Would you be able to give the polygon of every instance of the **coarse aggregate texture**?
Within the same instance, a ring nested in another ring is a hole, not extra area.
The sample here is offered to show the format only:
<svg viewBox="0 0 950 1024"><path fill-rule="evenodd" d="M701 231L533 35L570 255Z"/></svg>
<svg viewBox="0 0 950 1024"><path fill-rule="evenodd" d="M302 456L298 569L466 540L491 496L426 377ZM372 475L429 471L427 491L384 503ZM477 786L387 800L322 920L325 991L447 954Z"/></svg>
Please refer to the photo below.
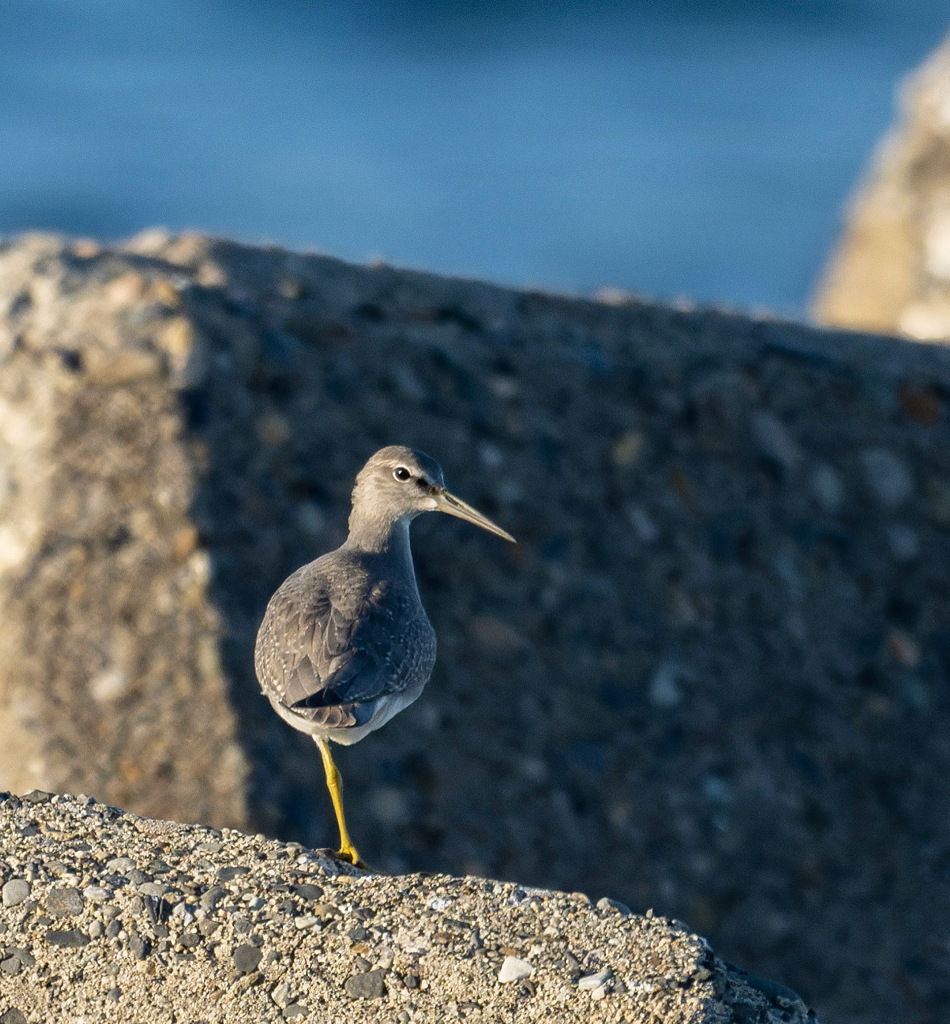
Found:
<svg viewBox="0 0 950 1024"><path fill-rule="evenodd" d="M619 903L471 877L371 874L337 862L331 854L246 834L135 817L93 800L34 791L22 797L0 794L0 880L28 888L27 896L0 905L0 1020L7 1024L71 1021L158 1024L284 1021L396 1022L487 1021L627 1022L631 1024L803 1024L814 1019L794 992L729 967L716 958L707 943L675 921L633 915Z"/></svg>
<svg viewBox="0 0 950 1024"><path fill-rule="evenodd" d="M900 111L897 123L878 147L851 204L845 228L817 290L813 312L819 323L905 335L925 341L950 340L950 35L900 89Z"/></svg>
<svg viewBox="0 0 950 1024"><path fill-rule="evenodd" d="M421 516L412 529L421 593L440 640L435 674L422 698L377 733L338 754L353 839L368 862L394 874L432 870L608 896L687 921L731 961L790 985L837 1024L944 1024L950 999L950 621L950 354L942 347L606 296L602 302L572 299L201 238L152 233L118 247L35 236L0 248L0 299L7 340L0 372L0 786L90 793L140 814L248 829L321 847L336 841L317 750L272 713L253 679L253 639L268 597L292 569L343 540L353 477L368 455L386 443L410 443L439 459L451 488L516 535L517 548L446 516Z"/></svg>

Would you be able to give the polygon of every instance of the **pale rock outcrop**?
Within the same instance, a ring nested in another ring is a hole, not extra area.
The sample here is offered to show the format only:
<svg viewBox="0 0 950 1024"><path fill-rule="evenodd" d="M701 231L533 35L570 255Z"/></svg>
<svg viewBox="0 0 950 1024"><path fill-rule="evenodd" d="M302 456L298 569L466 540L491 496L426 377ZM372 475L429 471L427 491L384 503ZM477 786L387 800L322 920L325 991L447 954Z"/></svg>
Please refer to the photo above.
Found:
<svg viewBox="0 0 950 1024"><path fill-rule="evenodd" d="M900 119L878 148L864 180L851 204L845 230L820 284L814 302L814 315L820 323L857 329L903 334L922 341L950 341L950 36L900 90Z"/></svg>

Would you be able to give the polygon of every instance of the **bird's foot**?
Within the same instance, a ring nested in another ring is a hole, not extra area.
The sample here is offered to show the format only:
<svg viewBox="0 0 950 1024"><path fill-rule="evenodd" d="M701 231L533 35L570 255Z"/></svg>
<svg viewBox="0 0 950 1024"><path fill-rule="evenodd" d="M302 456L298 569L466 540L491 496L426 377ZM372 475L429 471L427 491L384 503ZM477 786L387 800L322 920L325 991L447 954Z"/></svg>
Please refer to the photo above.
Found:
<svg viewBox="0 0 950 1024"><path fill-rule="evenodd" d="M360 857L356 849L350 844L346 844L339 850L335 852L338 859L345 861L361 869L369 870L368 866Z"/></svg>

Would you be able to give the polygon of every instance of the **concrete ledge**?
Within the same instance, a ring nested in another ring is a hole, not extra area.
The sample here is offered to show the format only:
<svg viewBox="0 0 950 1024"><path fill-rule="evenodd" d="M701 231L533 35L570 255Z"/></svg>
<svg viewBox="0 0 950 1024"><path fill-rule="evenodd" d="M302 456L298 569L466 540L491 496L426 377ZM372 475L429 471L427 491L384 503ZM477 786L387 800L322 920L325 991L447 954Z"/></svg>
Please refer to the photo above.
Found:
<svg viewBox="0 0 950 1024"><path fill-rule="evenodd" d="M258 1024L265 1021L558 1021L684 1024L690 1022L789 1024L814 1020L794 992L723 965L705 941L677 922L635 915L618 903L489 880L438 875L374 875L340 864L329 854L244 834L136 817L84 797L55 796L35 791L21 797L5 795L0 807L0 1022L42 1024L51 1020L161 1024L190 1021Z"/></svg>

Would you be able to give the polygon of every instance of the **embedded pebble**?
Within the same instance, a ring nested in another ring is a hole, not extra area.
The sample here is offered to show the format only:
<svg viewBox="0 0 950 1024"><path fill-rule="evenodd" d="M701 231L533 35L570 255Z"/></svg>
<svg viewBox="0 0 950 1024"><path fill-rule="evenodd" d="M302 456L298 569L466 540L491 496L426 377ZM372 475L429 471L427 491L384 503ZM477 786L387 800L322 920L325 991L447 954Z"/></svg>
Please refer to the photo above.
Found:
<svg viewBox="0 0 950 1024"><path fill-rule="evenodd" d="M613 912L625 917L630 916L632 912L629 907L622 903L613 899L606 897L602 897L595 905L597 909L603 912Z"/></svg>
<svg viewBox="0 0 950 1024"><path fill-rule="evenodd" d="M118 856L112 858L106 863L106 867L109 872L120 873L126 872L136 867L135 861L127 856Z"/></svg>
<svg viewBox="0 0 950 1024"><path fill-rule="evenodd" d="M49 929L46 934L47 941L58 946L74 948L87 945L90 940L89 936L77 929Z"/></svg>
<svg viewBox="0 0 950 1024"><path fill-rule="evenodd" d="M249 870L247 867L241 866L228 865L217 869L216 874L218 881L223 882L232 881L240 876L248 874Z"/></svg>
<svg viewBox="0 0 950 1024"><path fill-rule="evenodd" d="M862 452L861 459L867 486L876 499L887 509L892 511L899 508L908 501L914 490L914 482L913 477L907 465L891 451L884 449L869 449Z"/></svg>
<svg viewBox="0 0 950 1024"><path fill-rule="evenodd" d="M242 944L237 947L232 955L232 959L235 967L246 974L257 970L262 958L261 950L252 945L246 944Z"/></svg>
<svg viewBox="0 0 950 1024"><path fill-rule="evenodd" d="M594 974L581 977L577 983L577 989L584 991L593 990L604 986L608 981L612 979L613 975L610 969L606 969Z"/></svg>
<svg viewBox="0 0 950 1024"><path fill-rule="evenodd" d="M345 992L353 999L363 999L367 1000L382 998L385 994L385 970L371 970L351 976L345 982Z"/></svg>
<svg viewBox="0 0 950 1024"><path fill-rule="evenodd" d="M304 883L295 887L294 891L296 895L309 902L315 902L321 899L324 895L324 890L319 886L309 883Z"/></svg>
<svg viewBox="0 0 950 1024"><path fill-rule="evenodd" d="M13 907L18 905L30 897L31 889L30 883L23 879L16 878L6 881L2 888L2 903L4 907Z"/></svg>
<svg viewBox="0 0 950 1024"><path fill-rule="evenodd" d="M53 887L49 892L46 899L46 910L53 917L74 916L81 914L85 905L84 897L77 889L69 887Z"/></svg>
<svg viewBox="0 0 950 1024"><path fill-rule="evenodd" d="M509 955L505 959L502 965L497 979L502 983L509 983L521 980L534 974L536 969L531 963L516 957Z"/></svg>
<svg viewBox="0 0 950 1024"><path fill-rule="evenodd" d="M289 985L285 982L281 982L270 993L272 1001L282 1009L288 1006L291 1000L291 990Z"/></svg>
<svg viewBox="0 0 950 1024"><path fill-rule="evenodd" d="M114 894L113 890L97 885L89 885L83 889L83 896L88 900L94 902L103 902L109 900Z"/></svg>
<svg viewBox="0 0 950 1024"><path fill-rule="evenodd" d="M819 462L813 468L810 481L813 495L819 507L828 514L836 514L841 510L845 496L845 487L841 474L832 466L824 462Z"/></svg>
<svg viewBox="0 0 950 1024"><path fill-rule="evenodd" d="M34 789L23 795L21 799L26 803L34 805L41 805L49 802L53 799L53 794L42 790Z"/></svg>
<svg viewBox="0 0 950 1024"><path fill-rule="evenodd" d="M763 455L776 463L787 471L792 470L804 460L804 451L792 435L788 427L770 411L764 410L753 414L751 419L752 433Z"/></svg>
<svg viewBox="0 0 950 1024"><path fill-rule="evenodd" d="M6 951L6 956L0 962L0 972L6 975L14 975L19 973L22 969L32 967L35 963L35 958L25 949L18 947L9 947Z"/></svg>
<svg viewBox="0 0 950 1024"><path fill-rule="evenodd" d="M226 889L220 885L212 885L201 897L200 902L200 906L206 910L214 910L218 905L228 894Z"/></svg>
<svg viewBox="0 0 950 1024"><path fill-rule="evenodd" d="M157 898L164 896L168 889L166 885L156 882L143 882L137 886L137 891L141 894Z"/></svg>
<svg viewBox="0 0 950 1024"><path fill-rule="evenodd" d="M653 545L661 535L661 529L643 506L630 504L626 507L625 511L628 519L638 539L645 545Z"/></svg>
<svg viewBox="0 0 950 1024"><path fill-rule="evenodd" d="M650 683L649 696L651 702L657 709L672 709L681 703L684 695L680 682L685 679L686 673L680 665L668 660L663 660L656 668Z"/></svg>
<svg viewBox="0 0 950 1024"><path fill-rule="evenodd" d="M321 919L313 915L305 915L294 919L294 926L299 930L309 929L320 924L321 923Z"/></svg>

